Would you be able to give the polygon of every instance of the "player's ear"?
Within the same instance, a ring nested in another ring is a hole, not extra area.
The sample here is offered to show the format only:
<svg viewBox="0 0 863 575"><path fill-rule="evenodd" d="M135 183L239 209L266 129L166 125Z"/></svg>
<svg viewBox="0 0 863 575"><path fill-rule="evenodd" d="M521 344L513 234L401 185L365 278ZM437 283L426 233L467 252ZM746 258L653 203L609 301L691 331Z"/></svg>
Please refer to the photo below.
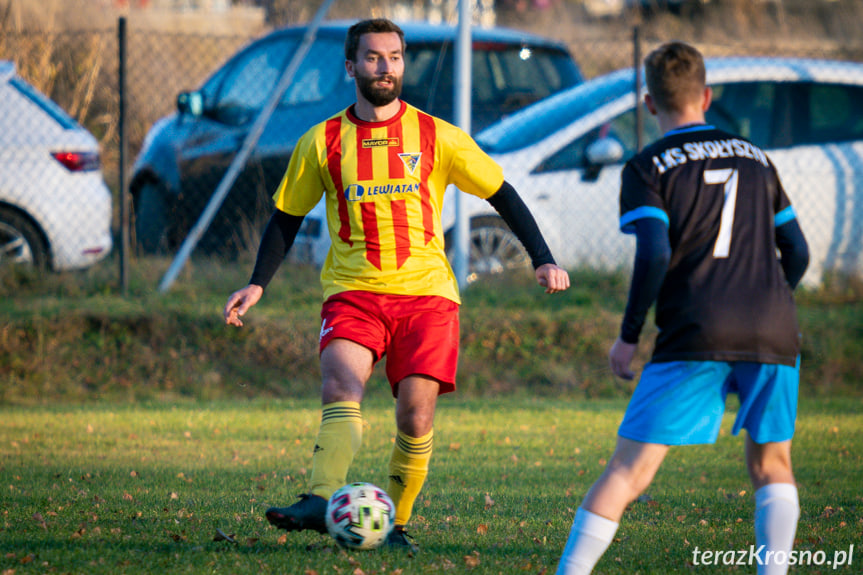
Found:
<svg viewBox="0 0 863 575"><path fill-rule="evenodd" d="M712 99L712 88L706 85L702 98L702 103L701 108L704 113L709 109Z"/></svg>
<svg viewBox="0 0 863 575"><path fill-rule="evenodd" d="M651 115L657 115L657 109L653 100L649 93L644 94L644 102L646 107Z"/></svg>
<svg viewBox="0 0 863 575"><path fill-rule="evenodd" d="M347 73L349 77L353 78L355 77L354 64L351 60L347 59L345 61L345 68Z"/></svg>

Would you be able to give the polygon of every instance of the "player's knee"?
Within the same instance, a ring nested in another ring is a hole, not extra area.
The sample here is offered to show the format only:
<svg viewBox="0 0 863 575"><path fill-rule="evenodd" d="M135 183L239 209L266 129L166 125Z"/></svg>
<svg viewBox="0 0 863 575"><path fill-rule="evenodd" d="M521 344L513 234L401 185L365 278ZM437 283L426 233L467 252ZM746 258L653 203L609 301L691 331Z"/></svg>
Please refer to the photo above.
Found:
<svg viewBox="0 0 863 575"><path fill-rule="evenodd" d="M363 386L362 382L354 381L347 381L343 379L335 377L328 377L323 379L322 384L322 400L324 404L335 402L350 401L361 402L363 394Z"/></svg>
<svg viewBox="0 0 863 575"><path fill-rule="evenodd" d="M398 430L410 437L422 437L431 431L433 426L433 413L428 413L426 410L414 409L401 410L397 415L397 424Z"/></svg>

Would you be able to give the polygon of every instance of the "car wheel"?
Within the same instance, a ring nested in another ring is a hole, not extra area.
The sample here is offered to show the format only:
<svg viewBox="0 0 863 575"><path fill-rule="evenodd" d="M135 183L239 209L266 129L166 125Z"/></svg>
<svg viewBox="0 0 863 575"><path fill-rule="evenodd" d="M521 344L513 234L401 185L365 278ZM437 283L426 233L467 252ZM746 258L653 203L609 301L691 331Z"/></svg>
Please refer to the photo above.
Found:
<svg viewBox="0 0 863 575"><path fill-rule="evenodd" d="M471 220L469 246L470 246L468 282L475 281L480 275L496 274L524 268L531 265L530 258L520 241L501 218L490 216L483 216ZM447 236L447 257L452 261L452 253L453 239L451 231Z"/></svg>
<svg viewBox="0 0 863 575"><path fill-rule="evenodd" d="M25 217L19 213L12 210L0 208L0 266L20 265L29 266L42 270L48 267L49 253L47 244L39 230Z"/></svg>
<svg viewBox="0 0 863 575"><path fill-rule="evenodd" d="M136 195L134 204L135 212L135 222L136 244L140 254L160 254L167 253L169 249L167 229L167 220L165 194L162 186L154 182L148 182L143 184Z"/></svg>

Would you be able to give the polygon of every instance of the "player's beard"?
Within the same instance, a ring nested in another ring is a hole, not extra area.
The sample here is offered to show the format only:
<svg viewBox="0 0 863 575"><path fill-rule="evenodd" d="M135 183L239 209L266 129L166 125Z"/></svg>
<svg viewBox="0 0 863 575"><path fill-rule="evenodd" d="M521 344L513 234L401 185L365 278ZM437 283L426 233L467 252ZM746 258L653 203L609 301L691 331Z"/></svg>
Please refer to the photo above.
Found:
<svg viewBox="0 0 863 575"><path fill-rule="evenodd" d="M358 72L355 76L358 88L365 99L369 101L374 107L381 107L389 104L399 97L402 89L402 78L393 75L377 76L365 76ZM384 88L376 87L374 83L382 79L386 79L392 82L392 88Z"/></svg>

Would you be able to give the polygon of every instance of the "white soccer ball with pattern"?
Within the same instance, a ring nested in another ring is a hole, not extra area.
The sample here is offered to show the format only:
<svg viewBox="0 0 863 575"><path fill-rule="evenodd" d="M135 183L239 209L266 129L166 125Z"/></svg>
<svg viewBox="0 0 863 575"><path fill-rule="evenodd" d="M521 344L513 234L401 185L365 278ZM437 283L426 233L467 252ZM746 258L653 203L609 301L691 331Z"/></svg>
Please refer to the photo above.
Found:
<svg viewBox="0 0 863 575"><path fill-rule="evenodd" d="M352 549L363 550L373 549L382 545L393 528L395 519L395 505L385 491L370 483L356 482L344 486L335 492L329 500L325 519L328 532L341 546Z"/></svg>

